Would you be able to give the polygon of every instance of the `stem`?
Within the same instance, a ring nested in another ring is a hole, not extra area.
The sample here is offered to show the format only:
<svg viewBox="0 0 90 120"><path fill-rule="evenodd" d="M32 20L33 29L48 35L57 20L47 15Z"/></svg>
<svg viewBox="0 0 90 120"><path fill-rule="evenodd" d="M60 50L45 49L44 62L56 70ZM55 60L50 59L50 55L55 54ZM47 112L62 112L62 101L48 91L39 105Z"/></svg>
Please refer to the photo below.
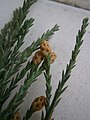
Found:
<svg viewBox="0 0 90 120"><path fill-rule="evenodd" d="M31 109L28 114L28 110L26 114L26 116L22 119L25 120L29 120L29 119L32 115L34 113Z"/></svg>
<svg viewBox="0 0 90 120"><path fill-rule="evenodd" d="M72 69L75 67L76 59L80 51L80 48L83 42L83 40L82 39L86 31L86 29L88 25L88 18L84 18L86 19L83 19L82 26L81 25L81 30L78 31L78 35L76 37L76 43L73 51L72 52L71 58L69 64L67 64L65 73L63 69L62 73L62 77L61 82L60 80L57 88L58 89L56 89L54 97L50 107L49 108L48 112L47 112L44 120L50 120L50 116L52 116L54 110L56 106L57 106L61 99L60 97L62 93L66 90L67 86L65 88L64 86L65 84L68 80L71 75Z"/></svg>

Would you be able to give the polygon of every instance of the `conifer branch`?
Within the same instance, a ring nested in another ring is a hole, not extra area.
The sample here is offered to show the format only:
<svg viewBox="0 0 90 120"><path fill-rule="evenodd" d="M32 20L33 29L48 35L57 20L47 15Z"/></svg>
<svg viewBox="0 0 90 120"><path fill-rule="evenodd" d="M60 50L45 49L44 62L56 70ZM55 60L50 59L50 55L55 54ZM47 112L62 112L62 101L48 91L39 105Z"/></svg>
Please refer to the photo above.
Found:
<svg viewBox="0 0 90 120"><path fill-rule="evenodd" d="M34 19L25 20L27 14L29 10L29 7L36 1L34 0L25 0L23 4L23 7L19 7L21 8L15 10L13 14L13 19L8 23L7 23L1 31L0 36L0 83L1 81L3 86L1 90L2 92L0 94L0 110L2 107L3 103L4 103L6 98L7 98L6 94L4 94L7 88L6 87L7 84L5 84L10 82L9 78L17 72L18 72L19 68L21 67L21 63L19 49L23 43L24 38L27 33L29 30L29 29L33 24ZM14 46L15 42L16 43L15 48ZM12 47L14 47L14 51L12 48ZM15 87L14 85L13 90ZM8 94L7 94L8 96L10 95Z"/></svg>
<svg viewBox="0 0 90 120"><path fill-rule="evenodd" d="M22 52L21 59L23 58L23 60L25 56L25 58L31 55L32 53L33 52L38 49L41 42L45 40L49 40L51 36L56 32L54 31L58 31L59 30L59 26L56 24L51 30L47 30L45 34L44 32L43 34L40 38L39 37L35 43L35 41L28 47Z"/></svg>
<svg viewBox="0 0 90 120"><path fill-rule="evenodd" d="M18 93L15 94L15 95L9 103L10 104L6 107L8 108L6 108L1 112L0 116L2 119L3 120L5 119L2 117L5 117L4 114L7 116L7 120L10 120L11 119L13 114L19 105L23 102L23 98L26 96L28 88L30 87L32 83L36 81L38 76L41 74L42 74L43 70L44 70L42 64L40 67L35 65L32 63L32 66L30 72L27 73L27 76L25 80L23 85L21 85L21 86ZM8 110L8 114L7 112Z"/></svg>
<svg viewBox="0 0 90 120"><path fill-rule="evenodd" d="M51 84L51 80L50 69L50 55L46 56L42 64L41 70L42 68L44 70L44 74L46 81L46 104L45 105L46 111L47 113L50 105L50 101L51 93L52 88L50 84ZM27 116L23 117L23 120L29 120L32 115L34 112L33 110L32 112L32 107L29 107L31 108L27 110L26 115ZM42 113L42 118L40 119L43 119L44 115L43 117L44 113L43 111Z"/></svg>
<svg viewBox="0 0 90 120"><path fill-rule="evenodd" d="M11 66L8 72L8 69L5 74L6 74L5 82L7 79L8 81L10 77L18 71L21 66L22 63L27 61L27 58L32 55L33 52L37 49L38 49L40 44L43 40L48 39L53 35L55 31L58 31L59 26L55 25L51 30L49 30L40 37L42 38L40 38L35 42L34 42L21 53L20 52L18 56L21 58L17 59L17 62L15 66L13 67ZM1 108L3 104L7 99L10 95L11 91L16 87L18 86L16 85L18 81L22 80L22 79L25 75L27 71L31 68L30 62L27 62L29 63L25 66L27 67L23 69L20 74L18 72L17 74L17 76L15 80L14 78L10 81L12 81L10 85L10 87L5 90L2 91L7 91L5 92L4 93L1 98ZM27 68L28 66L28 70ZM4 89L4 87L2 88Z"/></svg>
<svg viewBox="0 0 90 120"><path fill-rule="evenodd" d="M50 56L51 55L47 56L43 65L45 70L44 74L46 82L46 92L45 90L46 94L46 104L45 107L47 113L50 106L50 102L51 94L52 87L51 84L51 80L50 67Z"/></svg>
<svg viewBox="0 0 90 120"><path fill-rule="evenodd" d="M88 25L88 18L84 18L86 19L83 19L82 26L81 25L81 30L78 31L78 35L76 37L76 43L73 51L72 52L71 58L69 64L68 63L66 69L65 73L63 69L62 74L62 78L60 82L59 80L58 87L59 88L57 88L52 102L50 108L49 106L48 114L47 112L44 120L50 120L51 115L52 117L52 113L53 113L55 108L60 101L61 99L61 94L67 89L67 85L65 88L64 86L67 81L71 75L72 69L75 67L76 59L80 51L80 48L83 42L83 40L82 39L86 31L86 29Z"/></svg>
<svg viewBox="0 0 90 120"><path fill-rule="evenodd" d="M41 102L42 106L37 110L41 110L43 106L45 106L46 111L46 115L44 117L44 112L42 112L41 120L50 120L55 108L58 104L60 102L62 93L67 89L67 85L66 87L65 84L68 80L71 75L72 70L75 66L76 62L76 59L80 51L80 48L83 42L83 40L82 39L86 31L86 29L88 25L88 18L83 19L82 25L80 31L79 29L78 34L76 37L76 43L73 51L72 52L71 58L69 64L68 63L65 72L63 69L62 74L62 78L60 82L59 80L58 86L55 92L52 102L50 101L52 88L51 83L50 63L50 55L48 55L45 59L45 55L42 62L38 65L34 64L33 60L29 61L28 60L28 59L32 54L34 52L40 48L40 45L42 41L47 40L57 31L59 30L59 26L56 24L51 30L47 30L44 34L24 50L21 52L19 51L21 46L23 45L25 36L26 36L29 31L30 28L33 24L34 20L33 18L27 19L26 18L27 15L29 11L29 8L38 0L24 0L22 7L20 7L13 12L13 17L11 21L7 23L1 31L0 36L0 118L3 120L12 120L12 117L15 112L19 110L18 108L21 103L23 103L25 97L28 91L28 88L37 80L38 76L42 74L44 71L44 74L46 82L46 99L44 96L44 105ZM4 104L10 96L13 90L18 86L18 82L22 80L25 76L26 74L26 78L24 79L24 83L20 86L19 90L10 101L8 105L4 108L3 107ZM23 118L23 120L29 120L29 119L35 111L31 105L29 109L27 110L26 114ZM23 63L26 63L26 66L24 68L22 67Z"/></svg>
<svg viewBox="0 0 90 120"><path fill-rule="evenodd" d="M33 4L34 3L38 0L24 0L23 5L21 8L20 6L18 10L17 8L13 13L13 17L11 21L6 24L5 25L3 29L1 30L0 39L1 37L0 43L1 41L3 51L6 51L7 49L12 47L17 40L17 36L20 34L20 30L26 17L28 12L29 12L29 9Z"/></svg>

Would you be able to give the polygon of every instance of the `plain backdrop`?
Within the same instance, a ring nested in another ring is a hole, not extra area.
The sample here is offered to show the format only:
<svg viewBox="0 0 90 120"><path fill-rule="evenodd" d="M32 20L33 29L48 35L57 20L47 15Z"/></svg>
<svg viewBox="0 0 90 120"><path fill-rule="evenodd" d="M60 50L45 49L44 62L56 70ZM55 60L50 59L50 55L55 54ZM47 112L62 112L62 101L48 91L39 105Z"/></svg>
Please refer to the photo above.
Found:
<svg viewBox="0 0 90 120"><path fill-rule="evenodd" d="M61 2L75 6L83 8L88 9L90 10L90 0L55 0L53 1L57 1Z"/></svg>
<svg viewBox="0 0 90 120"><path fill-rule="evenodd" d="M58 82L61 78L61 73L62 69L65 69L66 65L69 61L72 49L73 49L75 42L75 37L79 28L80 28L82 19L86 17L90 18L90 11L88 11L81 9L64 5L59 3L53 2L46 0L38 0L38 2L33 5L28 15L28 18L32 17L35 18L34 26L30 29L30 31L25 38L25 43L20 50L24 50L28 45L30 45L33 40L37 40L37 38L41 36L47 29L51 29L56 23L60 26L60 30L54 34L50 40L50 44L52 47L53 51L55 51L57 55L57 59L51 67L52 79L52 84L53 88L52 93L52 97L53 97L55 89L57 88ZM72 75L68 82L67 81L68 88L62 96L62 99L60 103L55 110L54 115L55 120L90 120L90 24L84 37L84 42L82 48L81 46L81 51L77 60L77 64L75 68L72 73ZM20 106L20 112L22 116L24 116L26 111L29 107L32 101L38 96L45 95L45 81L43 77L43 75L41 75L38 79L31 87L28 91L28 93L25 99L25 102L21 105ZM3 28L4 24L11 20L12 16L12 11L16 8L22 5L23 0L0 0L0 29ZM37 112L32 116L31 120L40 120L41 112ZM19 86L24 83L22 81L19 84ZM19 89L17 89L13 91L13 95L17 90Z"/></svg>

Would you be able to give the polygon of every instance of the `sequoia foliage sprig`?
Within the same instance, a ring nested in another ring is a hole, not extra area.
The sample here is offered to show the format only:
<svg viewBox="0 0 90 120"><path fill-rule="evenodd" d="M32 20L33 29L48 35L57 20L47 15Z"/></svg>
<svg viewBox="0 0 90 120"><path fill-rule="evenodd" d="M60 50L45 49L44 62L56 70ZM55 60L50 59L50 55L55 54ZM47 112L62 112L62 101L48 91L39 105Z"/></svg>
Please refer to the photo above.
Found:
<svg viewBox="0 0 90 120"><path fill-rule="evenodd" d="M80 48L83 42L83 39L82 39L86 31L86 29L89 23L88 22L88 18L84 18L86 19L83 19L82 25L80 30L78 31L78 35L76 37L76 43L73 51L72 52L71 58L69 64L68 63L65 72L63 69L62 74L62 78L60 82L59 80L58 87L57 89L56 89L54 97L50 106L47 113L46 114L45 118L43 119L46 120L50 120L51 117L53 113L55 108L58 104L60 102L62 93L66 90L68 86L66 86L64 87L65 84L71 75L72 69L75 67L76 63L76 59L80 51ZM49 91L48 92L49 94Z"/></svg>
<svg viewBox="0 0 90 120"><path fill-rule="evenodd" d="M29 8L30 8L32 4L36 2L36 0L24 0L23 5L24 6L20 7L13 12L13 17L11 21L7 23L1 31L0 36L0 118L2 118L2 120L10 120L13 114L17 109L18 106L23 102L23 98L24 98L26 94L28 89L31 85L43 71L42 67L38 66L36 66L31 62L33 61L28 61L28 59L27 58L31 56L34 51L38 49L41 42L45 39L49 39L54 33L54 32L58 30L59 26L55 25L51 30L49 30L45 33L39 38L38 38L36 42L34 42L23 51L21 53L19 50L22 45L23 45L24 41L23 41L30 28L33 24L34 20L33 18L27 19L26 18L28 11L29 13ZM13 90L18 86L17 83L21 80L23 79L26 74L27 74L27 76L25 80L23 85L20 87L19 92L16 93L6 108L2 109L4 104L10 96L12 91ZM26 66L23 68L22 69L22 64L24 63L27 62ZM29 71L31 72L28 72Z"/></svg>
<svg viewBox="0 0 90 120"><path fill-rule="evenodd" d="M51 92L52 88L51 84L51 80L50 67L50 54L45 60L44 66L45 70L44 74L46 82L46 92L45 90L46 94L46 102L45 109L46 107L46 111L47 113L50 106L50 104Z"/></svg>
<svg viewBox="0 0 90 120"><path fill-rule="evenodd" d="M47 30L44 34L30 45L24 50L21 53L20 48L24 43L24 39L27 34L28 33L30 28L33 24L34 20L33 18L27 19L26 18L27 15L29 11L29 8L38 0L24 0L22 7L20 7L13 12L13 17L11 21L6 24L5 25L3 29L1 29L0 36L0 119L5 120L12 120L14 114L18 111L19 111L19 105L24 102L24 99L28 91L28 88L37 80L38 76L44 73L45 78L46 82L46 96L40 96L42 97L44 101L42 107L41 105L39 109L32 109L32 104L30 107L26 112L25 117L24 115L23 120L29 120L35 111L41 110L44 105L46 110L45 115L43 111L42 113L41 120L51 120L51 118L55 108L58 104L61 99L61 94L66 90L67 86L63 87L69 78L71 74L72 69L75 67L77 55L79 54L81 45L82 45L83 41L82 39L88 25L88 18L84 18L81 28L82 29L78 31L78 35L76 37L76 42L73 52L72 50L72 55L69 64L68 63L65 72L63 69L62 74L62 79L58 82L58 87L55 92L53 100L51 102L51 89L52 91L51 78L50 68L51 66L50 59L50 54L46 56L43 58L41 63L37 65L31 60L27 59L32 55L33 52L37 52L37 50L40 50L40 46L43 41L45 40L49 40L49 39L55 32L59 30L59 26L56 24L51 30ZM7 101L10 96L11 98L12 91L18 86L18 82L22 80L24 80L24 82L20 87L19 89L9 101L5 108L4 105ZM23 63L25 63L25 66L23 66ZM37 100L41 97L37 97L39 98L34 100ZM34 101L33 104L34 106Z"/></svg>

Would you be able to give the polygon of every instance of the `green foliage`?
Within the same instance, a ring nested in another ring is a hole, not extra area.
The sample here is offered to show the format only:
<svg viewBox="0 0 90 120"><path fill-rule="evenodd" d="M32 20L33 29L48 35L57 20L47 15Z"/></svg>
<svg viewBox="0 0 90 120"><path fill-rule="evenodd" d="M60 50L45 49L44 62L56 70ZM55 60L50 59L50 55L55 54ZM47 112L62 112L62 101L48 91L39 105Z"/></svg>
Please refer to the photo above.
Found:
<svg viewBox="0 0 90 120"><path fill-rule="evenodd" d="M80 51L80 48L83 42L83 40L82 39L86 31L86 29L88 25L88 18L84 18L86 19L83 19L82 26L81 25L81 30L78 31L78 35L76 37L76 43L73 51L72 52L71 58L69 64L67 64L65 72L63 69L62 73L62 77L61 81L59 81L57 89L56 89L54 97L50 106L47 113L46 114L45 119L43 120L50 120L51 117L55 108L58 104L60 102L62 93L67 89L67 86L64 87L65 84L71 75L71 72L74 67L75 67L76 59ZM49 94L49 91L48 92Z"/></svg>
<svg viewBox="0 0 90 120"><path fill-rule="evenodd" d="M29 87L30 87L32 83L36 81L38 76L41 74L44 69L43 69L42 65L40 66L36 66L31 62L33 61L28 61L28 59L27 58L31 56L33 52L37 50L38 49L40 44L43 40L48 39L54 34L54 32L58 30L58 26L56 25L50 30L49 30L45 33L35 42L34 42L23 51L21 53L19 50L22 45L23 45L24 41L23 41L30 28L33 24L34 20L33 18L27 19L26 18L27 14L29 11L29 9L34 2L36 2L36 0L24 0L23 6L13 12L13 17L11 21L7 23L1 31L0 36L0 118L2 118L2 120L10 120L14 112L16 111L18 106L23 102L23 99L25 96ZM24 78L25 74L26 75L28 76L25 79L24 84L20 87L19 92L17 92L9 103L7 107L4 110L3 107L4 104L10 96L12 91L13 90L17 87L17 83ZM23 68L22 69L22 64L24 63L27 62L25 67Z"/></svg>
<svg viewBox="0 0 90 120"><path fill-rule="evenodd" d="M46 104L45 106L46 110L47 113L50 106L50 103L51 93L52 88L51 84L51 80L50 67L50 55L46 57L48 58L45 59L45 61L43 65L45 69L44 76L45 76L46 84L46 92L45 90L46 94Z"/></svg>
<svg viewBox="0 0 90 120"><path fill-rule="evenodd" d="M61 99L61 94L66 90L67 86L65 88L64 86L71 74L71 70L75 67L76 59L80 51L80 48L83 42L82 38L86 31L86 27L88 26L88 18L84 18L81 29L76 37L76 42L73 52L72 50L72 55L69 63L66 68L66 71L62 70L62 78L60 82L59 80L58 88L56 89L54 97L52 101L51 100L51 93L52 87L51 83L50 62L50 55L47 56L42 63L38 65L34 65L31 59L30 62L28 59L32 54L34 52L40 48L40 43L44 40L49 40L49 39L54 33L54 32L59 30L59 26L56 24L51 30L47 30L47 32L45 33L24 50L20 53L20 48L24 43L24 39L27 34L28 33L30 28L33 24L34 20L33 18L27 19L26 18L27 15L29 11L29 8L38 0L24 0L22 7L20 7L13 12L13 17L11 21L7 23L1 31L0 36L0 118L3 120L11 120L14 113L19 110L19 105L24 102L24 98L28 92L28 88L37 80L38 76L44 73L45 78L46 82L46 92L45 90L46 96L46 101L45 108L46 112L45 116L43 110L42 113L41 120L50 120L51 117L54 111L54 109L58 104ZM24 82L20 87L19 90L11 99L6 107L4 109L3 107L6 102L11 95L12 91L18 86L18 82L22 80L23 78ZM27 111L25 117L24 115L23 120L29 120L33 113L34 113L31 108L31 105L30 107ZM22 67L24 62L27 65L24 67Z"/></svg>

